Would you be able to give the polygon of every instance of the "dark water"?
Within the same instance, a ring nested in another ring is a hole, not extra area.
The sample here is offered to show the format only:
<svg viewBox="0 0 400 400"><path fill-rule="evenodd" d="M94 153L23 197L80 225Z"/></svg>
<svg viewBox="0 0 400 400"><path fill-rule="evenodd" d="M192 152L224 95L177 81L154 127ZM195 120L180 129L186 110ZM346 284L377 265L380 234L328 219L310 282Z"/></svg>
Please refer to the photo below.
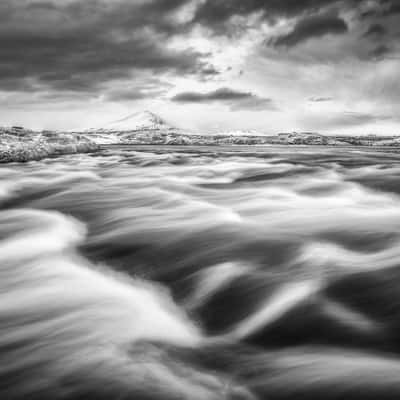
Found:
<svg viewBox="0 0 400 400"><path fill-rule="evenodd" d="M400 153L366 149L314 147L203 147L110 147L98 154L69 156L24 164L10 164L0 168L0 399L317 399L400 399Z"/></svg>

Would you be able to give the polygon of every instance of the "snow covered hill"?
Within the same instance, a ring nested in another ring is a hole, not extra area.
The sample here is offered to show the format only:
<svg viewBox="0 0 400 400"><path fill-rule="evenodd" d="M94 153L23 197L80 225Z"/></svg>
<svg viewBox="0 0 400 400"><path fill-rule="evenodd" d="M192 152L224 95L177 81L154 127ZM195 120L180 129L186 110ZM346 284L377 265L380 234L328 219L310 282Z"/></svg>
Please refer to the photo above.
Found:
<svg viewBox="0 0 400 400"><path fill-rule="evenodd" d="M135 113L128 116L122 119L108 123L103 127L96 129L92 129L89 131L106 132L123 132L146 131L160 131L177 130L157 115L149 111L142 111L144 112Z"/></svg>
<svg viewBox="0 0 400 400"><path fill-rule="evenodd" d="M111 122L101 127L88 130L84 132L90 139L99 144L135 144L166 143L171 134L179 134L180 130L172 126L159 116L149 111L140 112L132 114L122 119Z"/></svg>
<svg viewBox="0 0 400 400"><path fill-rule="evenodd" d="M229 131L223 131L213 134L213 136L259 136L269 136L265 134L255 130L231 130Z"/></svg>

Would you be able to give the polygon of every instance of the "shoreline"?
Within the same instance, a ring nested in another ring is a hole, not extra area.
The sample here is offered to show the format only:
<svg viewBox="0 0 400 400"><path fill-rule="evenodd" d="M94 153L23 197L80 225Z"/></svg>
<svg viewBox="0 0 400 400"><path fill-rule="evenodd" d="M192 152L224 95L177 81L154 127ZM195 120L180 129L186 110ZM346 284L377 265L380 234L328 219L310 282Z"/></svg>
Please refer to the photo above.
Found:
<svg viewBox="0 0 400 400"><path fill-rule="evenodd" d="M100 146L83 135L74 135L69 133L47 132L19 131L9 130L0 134L0 164L16 162L23 162L36 161L51 157L56 157L61 155L93 152L99 150Z"/></svg>

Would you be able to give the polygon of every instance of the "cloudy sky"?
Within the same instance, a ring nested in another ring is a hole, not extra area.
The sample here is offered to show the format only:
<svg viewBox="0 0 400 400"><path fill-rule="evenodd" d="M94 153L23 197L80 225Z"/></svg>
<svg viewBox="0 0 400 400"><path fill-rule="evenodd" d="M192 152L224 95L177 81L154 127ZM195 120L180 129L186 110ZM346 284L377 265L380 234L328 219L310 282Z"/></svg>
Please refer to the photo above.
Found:
<svg viewBox="0 0 400 400"><path fill-rule="evenodd" d="M298 130L332 133L400 134L400 1L396 0L0 0L0 125L22 125L34 128L72 129L101 126L105 123L145 109L159 114L175 125L195 131L215 131L250 128L269 133Z"/></svg>

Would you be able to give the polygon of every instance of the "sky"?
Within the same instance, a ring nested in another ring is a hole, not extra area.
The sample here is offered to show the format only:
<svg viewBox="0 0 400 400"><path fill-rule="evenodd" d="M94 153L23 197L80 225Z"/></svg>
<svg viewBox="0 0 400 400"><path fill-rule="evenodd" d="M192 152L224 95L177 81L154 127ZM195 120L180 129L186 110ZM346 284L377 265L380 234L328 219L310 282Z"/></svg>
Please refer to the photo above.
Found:
<svg viewBox="0 0 400 400"><path fill-rule="evenodd" d="M309 131L330 134L370 134L387 135L400 134L400 1L396 0L0 0L0 125L20 125L35 129L80 129L100 127L109 122L143 110L149 110L161 116L175 126L195 132L214 132L249 129L269 134L292 131Z"/></svg>

